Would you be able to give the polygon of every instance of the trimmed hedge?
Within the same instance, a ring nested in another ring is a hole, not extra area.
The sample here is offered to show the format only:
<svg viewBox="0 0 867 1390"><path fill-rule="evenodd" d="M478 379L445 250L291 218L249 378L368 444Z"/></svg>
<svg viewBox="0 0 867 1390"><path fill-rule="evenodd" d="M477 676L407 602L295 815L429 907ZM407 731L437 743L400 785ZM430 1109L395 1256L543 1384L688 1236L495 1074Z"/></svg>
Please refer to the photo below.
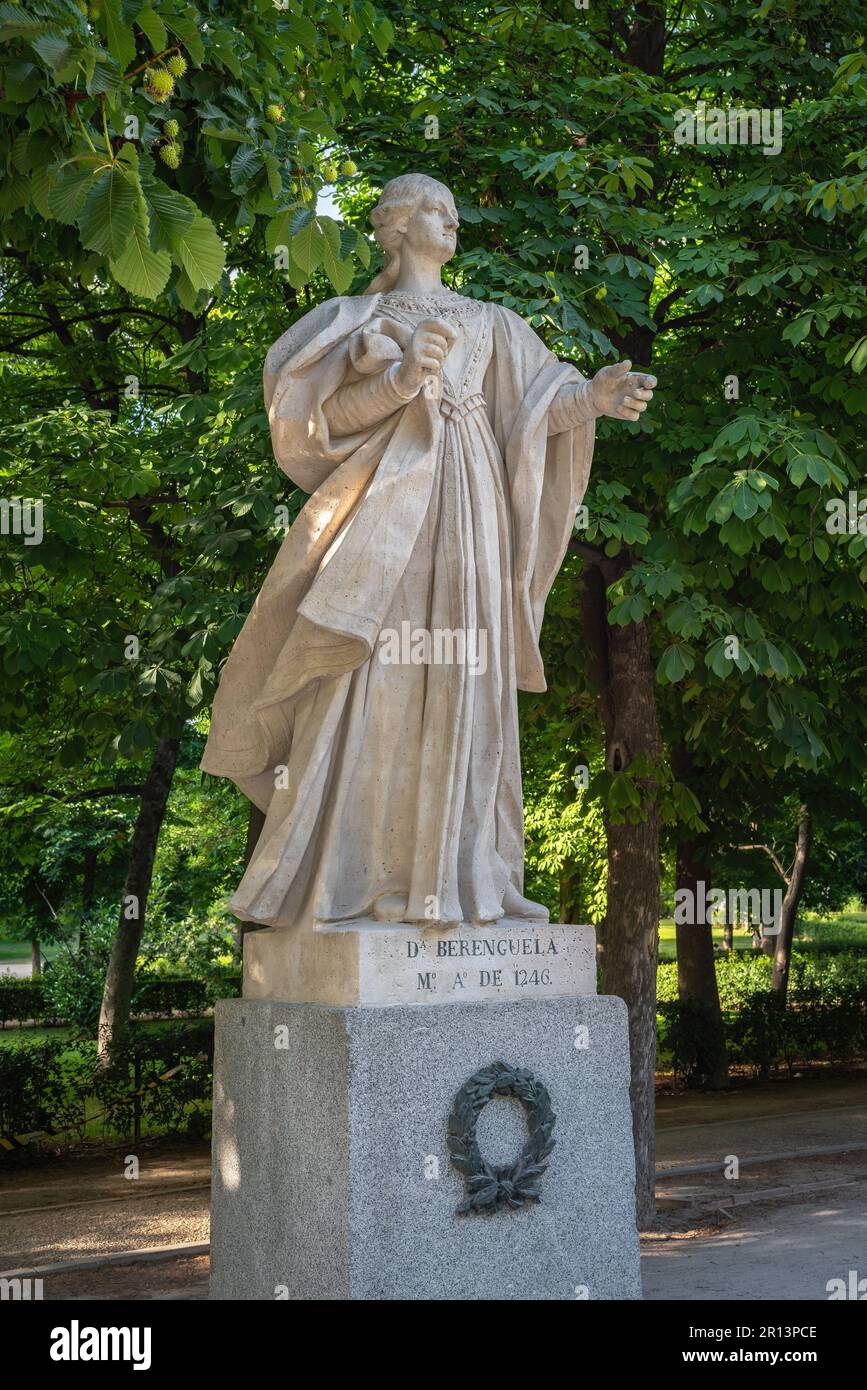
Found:
<svg viewBox="0 0 867 1390"><path fill-rule="evenodd" d="M746 1067L763 1077L780 1065L792 1069L815 1061L841 1063L867 1058L867 959L858 952L837 953L824 959L812 953L799 953L792 958L787 1006L769 989L773 962L769 957L742 952L717 959L716 969L729 1064ZM694 1003L680 1003L677 998L676 964L665 963L659 967L658 1038L658 1068L670 1070L687 1083L699 1081L700 1059L707 1053L703 1043L709 1024L708 1010Z"/></svg>
<svg viewBox="0 0 867 1390"><path fill-rule="evenodd" d="M45 1130L51 1132L2 1156L10 1161L47 1148L61 1151L89 1137L110 1141L134 1137L135 1131L202 1136L209 1131L213 1058L213 1019L206 1019L155 1032L134 1028L109 1075L96 1071L97 1043L91 1039L27 1041L25 1034L0 1050L0 1134L15 1137ZM165 1082L158 1078L175 1066L181 1069Z"/></svg>
<svg viewBox="0 0 867 1390"><path fill-rule="evenodd" d="M140 979L136 984L133 995L133 1016L171 1017L174 1013L201 1014L214 1000L214 986L200 980L165 977ZM49 1002L41 979L20 979L0 977L0 1027L5 1027L7 1023L33 1020L44 1025L54 1025L66 1021L56 1017ZM240 993L241 975L239 971L225 971L220 978L217 997L230 997Z"/></svg>

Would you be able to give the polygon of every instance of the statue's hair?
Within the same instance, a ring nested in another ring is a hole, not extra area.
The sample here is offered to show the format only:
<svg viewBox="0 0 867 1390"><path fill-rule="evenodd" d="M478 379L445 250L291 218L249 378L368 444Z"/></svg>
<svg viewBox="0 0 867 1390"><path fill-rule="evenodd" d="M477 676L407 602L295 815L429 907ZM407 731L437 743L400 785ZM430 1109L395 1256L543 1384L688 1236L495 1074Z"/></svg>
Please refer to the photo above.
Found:
<svg viewBox="0 0 867 1390"><path fill-rule="evenodd" d="M384 252L385 262L381 271L370 283L364 293L368 295L389 291L397 281L400 268L400 246L409 221L423 199L432 189L452 195L445 185L425 174L413 173L397 177L386 184L375 207L371 211L370 218L376 240Z"/></svg>

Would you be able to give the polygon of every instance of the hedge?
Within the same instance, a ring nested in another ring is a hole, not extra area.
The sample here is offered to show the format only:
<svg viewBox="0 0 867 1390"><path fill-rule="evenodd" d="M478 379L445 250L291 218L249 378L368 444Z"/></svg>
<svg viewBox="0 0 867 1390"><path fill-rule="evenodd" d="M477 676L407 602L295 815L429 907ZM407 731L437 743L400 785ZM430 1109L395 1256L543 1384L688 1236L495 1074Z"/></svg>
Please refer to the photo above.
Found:
<svg viewBox="0 0 867 1390"><path fill-rule="evenodd" d="M789 1069L819 1061L842 1063L867 1058L867 959L858 952L836 953L826 959L801 951L792 957L787 1005L769 989L773 962L769 957L740 952L717 959L716 970L729 1064L752 1069L757 1076L765 1076L775 1067L784 1066ZM677 998L676 964L665 963L659 967L657 1018L658 1024L658 1067L691 1084L700 1083L700 1058L707 1053L703 1043L710 1023L707 1009L693 1003L680 1003Z"/></svg>
<svg viewBox="0 0 867 1390"><path fill-rule="evenodd" d="M107 1141L138 1137L142 1133L201 1135L209 1131L213 1058L213 1019L205 1019L154 1032L135 1027L109 1075L96 1071L96 1041L48 1039L29 1041L23 1033L14 1043L0 1048L0 1134L16 1147L1 1151L0 1163L19 1160L46 1148L58 1151L94 1137ZM163 1082L160 1076L178 1066L179 1071ZM20 1136L33 1136L20 1145Z"/></svg>
<svg viewBox="0 0 867 1390"><path fill-rule="evenodd" d="M140 980L136 984L133 996L133 1016L171 1017L175 1013L201 1015L214 999L214 985L199 980L167 977ZM47 1026L66 1022L56 1017L49 1002L41 979L19 979L0 976L0 1027L5 1027L8 1022L34 1021ZM218 998L240 994L241 976L239 971L226 971L221 974L217 988Z"/></svg>

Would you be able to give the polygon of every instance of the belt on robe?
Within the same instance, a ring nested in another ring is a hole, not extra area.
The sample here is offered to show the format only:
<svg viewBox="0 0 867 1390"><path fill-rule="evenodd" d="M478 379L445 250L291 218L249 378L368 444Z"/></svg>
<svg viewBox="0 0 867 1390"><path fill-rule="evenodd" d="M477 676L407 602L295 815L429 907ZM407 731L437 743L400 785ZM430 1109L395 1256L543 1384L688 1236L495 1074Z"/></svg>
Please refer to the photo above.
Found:
<svg viewBox="0 0 867 1390"><path fill-rule="evenodd" d="M470 413L486 406L486 402L484 397L480 392L464 398L460 401L455 401L444 395L440 401L440 412L445 418L453 420L460 420L464 418Z"/></svg>

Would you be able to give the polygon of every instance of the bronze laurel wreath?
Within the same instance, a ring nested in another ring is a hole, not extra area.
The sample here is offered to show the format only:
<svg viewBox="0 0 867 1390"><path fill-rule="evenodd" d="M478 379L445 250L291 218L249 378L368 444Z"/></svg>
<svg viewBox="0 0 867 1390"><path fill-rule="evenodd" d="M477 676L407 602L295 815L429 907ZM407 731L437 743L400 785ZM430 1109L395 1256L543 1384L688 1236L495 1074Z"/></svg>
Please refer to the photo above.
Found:
<svg viewBox="0 0 867 1390"><path fill-rule="evenodd" d="M476 1072L458 1091L449 1120L447 1144L452 1163L465 1178L466 1198L457 1209L457 1214L479 1211L492 1212L504 1208L519 1208L528 1202L540 1202L538 1185L546 1169L549 1155L555 1143L551 1136L556 1120L547 1089L531 1072L498 1061ZM526 1113L529 1135L514 1166L493 1167L483 1159L476 1137L476 1125L481 1110L496 1096L513 1097L521 1101Z"/></svg>

